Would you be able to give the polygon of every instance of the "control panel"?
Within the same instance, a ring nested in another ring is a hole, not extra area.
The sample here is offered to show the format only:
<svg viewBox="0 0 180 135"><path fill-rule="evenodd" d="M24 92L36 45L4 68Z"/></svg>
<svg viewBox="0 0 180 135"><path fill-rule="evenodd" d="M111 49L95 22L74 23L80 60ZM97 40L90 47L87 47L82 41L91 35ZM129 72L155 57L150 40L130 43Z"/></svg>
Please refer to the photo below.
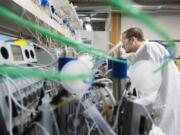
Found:
<svg viewBox="0 0 180 135"><path fill-rule="evenodd" d="M16 44L13 42L6 42L8 43L1 41L0 42L0 64L26 64L34 62L37 62L36 54L34 48L35 47L31 44L29 44L25 46L20 45Z"/></svg>

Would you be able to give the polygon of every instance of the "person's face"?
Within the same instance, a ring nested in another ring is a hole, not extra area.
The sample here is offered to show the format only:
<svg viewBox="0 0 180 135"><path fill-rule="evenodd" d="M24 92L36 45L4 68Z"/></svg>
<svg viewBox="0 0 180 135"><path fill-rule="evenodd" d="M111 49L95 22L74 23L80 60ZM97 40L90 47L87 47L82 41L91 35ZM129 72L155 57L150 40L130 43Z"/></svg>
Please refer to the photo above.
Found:
<svg viewBox="0 0 180 135"><path fill-rule="evenodd" d="M125 49L126 53L132 52L133 46L133 39L127 39L125 35L123 35L122 38L123 48Z"/></svg>

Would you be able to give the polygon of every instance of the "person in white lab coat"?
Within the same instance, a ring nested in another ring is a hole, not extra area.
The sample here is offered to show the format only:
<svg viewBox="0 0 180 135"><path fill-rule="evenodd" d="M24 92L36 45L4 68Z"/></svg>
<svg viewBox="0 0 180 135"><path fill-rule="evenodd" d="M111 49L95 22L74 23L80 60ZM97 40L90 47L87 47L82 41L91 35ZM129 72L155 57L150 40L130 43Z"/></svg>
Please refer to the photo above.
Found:
<svg viewBox="0 0 180 135"><path fill-rule="evenodd" d="M166 135L180 135L180 81L179 72L173 60L171 60L168 65L163 68L159 71L161 74L161 83L159 88L157 92L156 98L154 102L154 106L157 106L161 108L159 122L158 120L157 124L162 130ZM166 48L159 44L160 43L146 41L145 42L143 33L141 29L136 27L134 27L127 30L122 34L122 38L123 46L126 52L127 53L123 56L126 57L131 63L136 63L143 60L149 60L158 64L159 65L161 65L170 55ZM143 82L141 83L145 83L147 82Z"/></svg>

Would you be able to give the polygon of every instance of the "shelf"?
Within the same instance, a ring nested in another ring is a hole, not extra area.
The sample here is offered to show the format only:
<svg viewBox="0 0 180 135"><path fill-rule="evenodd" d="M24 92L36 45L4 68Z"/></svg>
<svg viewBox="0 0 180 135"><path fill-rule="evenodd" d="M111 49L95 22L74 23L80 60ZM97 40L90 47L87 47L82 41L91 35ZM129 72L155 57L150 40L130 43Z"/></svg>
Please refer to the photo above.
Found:
<svg viewBox="0 0 180 135"><path fill-rule="evenodd" d="M72 36L71 32L65 26L61 24L56 22L55 20L51 19L50 15L47 14L42 8L37 5L31 0L0 0L0 5L1 5L7 8L18 15L23 17L23 18L27 19L27 17L32 19L32 22L35 18L36 20L38 19L43 25L44 26L50 26L51 30L59 34L69 38L71 39L75 39L75 36ZM32 34L34 33L30 33L25 27L18 24L14 22L12 22L3 18L0 22L0 32L1 30L1 29L6 32L11 34L20 35L26 37L32 37ZM23 12L26 11L26 16L23 15ZM7 28L7 32L6 30Z"/></svg>

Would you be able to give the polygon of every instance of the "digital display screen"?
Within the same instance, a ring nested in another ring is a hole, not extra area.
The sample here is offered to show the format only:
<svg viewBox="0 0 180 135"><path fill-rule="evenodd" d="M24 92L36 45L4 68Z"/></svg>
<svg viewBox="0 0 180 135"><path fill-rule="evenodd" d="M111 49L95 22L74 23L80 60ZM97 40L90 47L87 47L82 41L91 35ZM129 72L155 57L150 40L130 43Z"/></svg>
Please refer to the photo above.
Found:
<svg viewBox="0 0 180 135"><path fill-rule="evenodd" d="M15 61L23 61L23 56L22 51L20 46L15 45L11 45L11 47L13 55Z"/></svg>

